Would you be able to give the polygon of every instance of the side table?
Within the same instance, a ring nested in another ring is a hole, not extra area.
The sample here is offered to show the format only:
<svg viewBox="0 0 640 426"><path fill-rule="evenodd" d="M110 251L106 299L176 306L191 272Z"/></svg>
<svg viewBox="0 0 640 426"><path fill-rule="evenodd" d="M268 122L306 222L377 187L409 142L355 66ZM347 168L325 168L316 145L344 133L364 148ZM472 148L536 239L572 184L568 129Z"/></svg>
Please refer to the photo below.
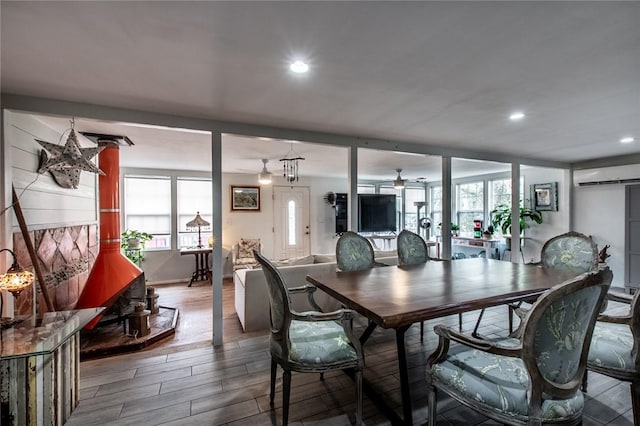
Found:
<svg viewBox="0 0 640 426"><path fill-rule="evenodd" d="M213 248L206 248L186 248L180 249L180 255L188 255L193 254L195 257L195 269L193 273L189 282L188 287L191 287L194 281L203 280L211 280L211 272L209 268L208 259L211 252Z"/></svg>

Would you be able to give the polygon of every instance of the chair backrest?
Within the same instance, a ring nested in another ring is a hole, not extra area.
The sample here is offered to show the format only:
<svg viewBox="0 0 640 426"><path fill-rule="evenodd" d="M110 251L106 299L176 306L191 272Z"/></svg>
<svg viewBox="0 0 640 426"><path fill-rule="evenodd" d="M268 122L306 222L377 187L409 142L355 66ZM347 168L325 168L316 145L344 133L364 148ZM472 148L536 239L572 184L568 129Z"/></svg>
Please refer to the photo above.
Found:
<svg viewBox="0 0 640 426"><path fill-rule="evenodd" d="M397 238L397 247L398 261L399 265L410 265L424 263L429 259L428 252L428 248L425 242L421 236L405 229L400 232Z"/></svg>
<svg viewBox="0 0 640 426"><path fill-rule="evenodd" d="M336 246L336 252L337 268L342 271L359 271L373 268L374 264L374 252L371 243L365 238L351 231L347 231L342 234L338 240Z"/></svg>
<svg viewBox="0 0 640 426"><path fill-rule="evenodd" d="M633 345L631 354L634 362L634 371L640 371L640 291L636 291L630 304L630 310L629 312L630 320L629 324L633 338Z"/></svg>
<svg viewBox="0 0 640 426"><path fill-rule="evenodd" d="M279 351L281 356L286 359L288 355L287 335L292 316L290 307L291 303L288 291L282 276L274 264L256 250L253 254L255 258L260 264L266 279L270 308L271 330L271 350ZM274 348L274 344L280 347Z"/></svg>
<svg viewBox="0 0 640 426"><path fill-rule="evenodd" d="M532 404L539 407L539 403L542 393L559 398L568 398L574 395L581 384L586 365L587 356L596 319L601 305L605 298L613 276L609 267L586 273L553 287L543 294L534 304L525 320L522 337L523 359L531 378L532 390Z"/></svg>
<svg viewBox="0 0 640 426"><path fill-rule="evenodd" d="M597 246L591 237L577 232L568 232L552 238L545 243L541 252L541 262L544 267L555 269L568 270L578 273L582 273L594 270L598 268L598 253Z"/></svg>

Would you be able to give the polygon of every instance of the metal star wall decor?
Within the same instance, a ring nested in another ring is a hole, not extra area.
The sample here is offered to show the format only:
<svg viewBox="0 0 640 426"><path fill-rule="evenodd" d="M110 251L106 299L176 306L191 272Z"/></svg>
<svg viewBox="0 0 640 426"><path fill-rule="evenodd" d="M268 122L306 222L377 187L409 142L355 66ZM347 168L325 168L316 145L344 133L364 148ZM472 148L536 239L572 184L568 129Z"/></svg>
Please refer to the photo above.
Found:
<svg viewBox="0 0 640 426"><path fill-rule="evenodd" d="M45 149L40 151L40 162L37 172L41 174L50 172L58 185L65 188L70 188L77 189L79 183L81 171L87 171L104 175L104 173L94 164L90 160L102 150L102 147L90 148L81 148L77 140L72 121L72 125L70 133L64 146L59 145L36 139L35 140Z"/></svg>

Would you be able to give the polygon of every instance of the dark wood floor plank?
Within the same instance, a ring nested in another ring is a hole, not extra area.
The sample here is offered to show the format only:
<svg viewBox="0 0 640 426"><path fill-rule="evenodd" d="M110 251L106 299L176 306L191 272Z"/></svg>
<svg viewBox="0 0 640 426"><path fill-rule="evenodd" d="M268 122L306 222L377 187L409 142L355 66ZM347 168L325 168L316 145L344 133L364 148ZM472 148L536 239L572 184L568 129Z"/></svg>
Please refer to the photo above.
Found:
<svg viewBox="0 0 640 426"><path fill-rule="evenodd" d="M280 425L282 417L282 370L278 369L274 411L269 404L270 358L267 332L243 334L233 310L233 284L228 280L223 287L225 330L224 344L218 348L211 347L210 298L211 287L203 283L189 289L185 285L159 286L158 291L168 303L183 303L178 327L183 328L177 336L141 352L81 362L81 402L68 423L72 426L97 424L118 425L164 424L173 425ZM355 388L352 380L339 372L331 372L321 381L318 374L293 374L290 412L291 426L332 425L340 426L354 423L355 417ZM590 373L584 424L590 426L632 426L629 385L595 373ZM376 329L365 346L365 376L372 385L380 389L391 407L399 413L401 400L397 367L395 333L391 330ZM424 380L424 367L427 357L438 344L432 330L434 325L443 323L458 329L457 315L425 322L424 342L420 340L419 325L412 326L405 335L415 424L424 424L427 419L426 384ZM473 425L494 426L498 424L464 407L447 395L439 395L437 425ZM479 329L483 336L506 336L507 310L503 305L486 311ZM363 415L366 426L390 424L366 395L363 400ZM478 311L463 314L463 330L468 333L474 329ZM361 332L367 324L361 319L356 322L357 331ZM189 334L188 327L197 323L199 328L193 335Z"/></svg>
<svg viewBox="0 0 640 426"><path fill-rule="evenodd" d="M169 381L181 378L191 377L191 367L186 366L180 369L176 369L168 371L163 371L156 374L149 374L141 377L137 377L130 379L101 385L99 390L96 394L96 396L102 396L140 388L148 385L157 384L162 385L164 381Z"/></svg>
<svg viewBox="0 0 640 426"><path fill-rule="evenodd" d="M187 401L182 403L169 405L150 411L146 411L136 415L121 417L118 419L110 422L104 423L104 426L141 426L139 425L151 426L165 424L170 421L188 419L190 414L190 405Z"/></svg>

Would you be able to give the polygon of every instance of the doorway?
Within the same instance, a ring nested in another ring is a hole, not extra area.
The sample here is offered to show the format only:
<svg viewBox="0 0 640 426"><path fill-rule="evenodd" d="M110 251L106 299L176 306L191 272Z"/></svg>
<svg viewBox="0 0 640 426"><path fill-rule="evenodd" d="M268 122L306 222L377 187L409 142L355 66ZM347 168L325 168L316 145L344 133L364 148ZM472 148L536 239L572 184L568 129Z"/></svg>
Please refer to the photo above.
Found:
<svg viewBox="0 0 640 426"><path fill-rule="evenodd" d="M275 259L285 259L305 256L310 254L310 192L309 187L296 187L274 186L273 191L274 221L274 247L273 254Z"/></svg>

